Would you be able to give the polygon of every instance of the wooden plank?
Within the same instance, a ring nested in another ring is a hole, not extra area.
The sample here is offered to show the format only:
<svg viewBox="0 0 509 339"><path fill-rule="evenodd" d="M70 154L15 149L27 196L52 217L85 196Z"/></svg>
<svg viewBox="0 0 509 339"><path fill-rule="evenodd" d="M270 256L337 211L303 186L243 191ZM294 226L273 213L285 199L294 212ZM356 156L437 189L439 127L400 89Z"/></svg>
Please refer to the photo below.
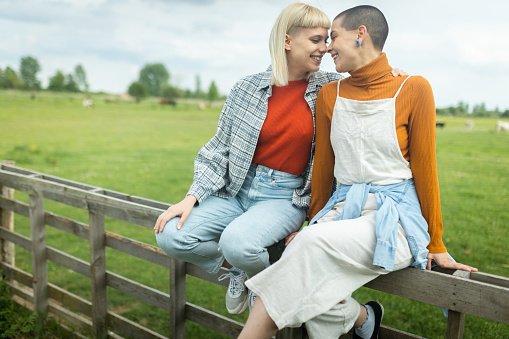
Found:
<svg viewBox="0 0 509 339"><path fill-rule="evenodd" d="M58 286L49 283L48 290L49 297L62 304L66 306L67 309L74 312L78 312L84 315L90 319L92 315L92 304L91 302L72 293L63 289ZM92 324L91 320L89 324Z"/></svg>
<svg viewBox="0 0 509 339"><path fill-rule="evenodd" d="M244 324L233 320L213 312L188 302L185 309L185 316L187 319L207 328L214 330L214 331L231 338L237 338L244 326Z"/></svg>
<svg viewBox="0 0 509 339"><path fill-rule="evenodd" d="M169 268L170 266L170 259L160 248L116 234L108 232L106 232L106 245L121 252L128 254L153 263Z"/></svg>
<svg viewBox="0 0 509 339"><path fill-rule="evenodd" d="M164 203L157 201L140 197L134 196L127 194L104 189L102 193L106 196L113 197L117 199L133 202L137 204L140 204L145 206L152 207L163 210L165 210L171 206L170 204Z"/></svg>
<svg viewBox="0 0 509 339"><path fill-rule="evenodd" d="M305 326L301 326L303 327L293 328L285 328L281 330L276 333L276 339L303 339L305 338L304 334Z"/></svg>
<svg viewBox="0 0 509 339"><path fill-rule="evenodd" d="M33 278L31 274L15 267L4 263L0 263L0 267L4 275L4 276L8 277L11 281L15 281L24 285L29 288L32 288L33 282Z"/></svg>
<svg viewBox="0 0 509 339"><path fill-rule="evenodd" d="M10 281L6 281L5 283L9 286L11 295L15 295L32 304L34 304L35 299L33 294L33 290L25 287L23 286L19 286L14 283Z"/></svg>
<svg viewBox="0 0 509 339"><path fill-rule="evenodd" d="M91 268L89 263L52 247L47 247L47 258L52 261L60 265L73 271L89 278L91 273Z"/></svg>
<svg viewBox="0 0 509 339"><path fill-rule="evenodd" d="M71 206L87 210L113 218L152 229L158 217L164 210L152 207L126 201L85 190L37 178L33 178L16 173L0 170L0 181L13 188L25 192L29 192L34 189L36 189L44 194L45 198L53 200Z"/></svg>
<svg viewBox="0 0 509 339"><path fill-rule="evenodd" d="M229 281L228 279L227 279L220 281L217 279L223 274L224 274L228 273L228 269L221 267L220 271L218 273L214 274L210 274L197 266L193 264L187 263L186 270L187 274L198 278L204 280L208 281L217 285L228 287Z"/></svg>
<svg viewBox="0 0 509 339"><path fill-rule="evenodd" d="M23 216L29 218L29 205L25 203L15 200L8 199L0 196L0 208L2 208Z"/></svg>
<svg viewBox="0 0 509 339"><path fill-rule="evenodd" d="M75 326L91 333L93 333L93 325L91 320L82 316L72 312L65 308L55 303L51 302L49 304L49 312L55 315L59 318L63 319Z"/></svg>
<svg viewBox="0 0 509 339"><path fill-rule="evenodd" d="M426 338L413 334L409 333L396 329L382 325L381 326L379 334L379 339L426 339Z"/></svg>
<svg viewBox="0 0 509 339"><path fill-rule="evenodd" d="M408 268L381 276L365 285L367 287L384 292L442 307L455 311L472 315L506 324L509 324L509 289L437 272Z"/></svg>
<svg viewBox="0 0 509 339"><path fill-rule="evenodd" d="M160 339L166 339L166 337L138 324L112 312L108 312L108 323L110 324L110 328L123 334L127 337L145 339L143 338L153 339L151 338Z"/></svg>
<svg viewBox="0 0 509 339"><path fill-rule="evenodd" d="M75 235L81 238L85 239L89 239L89 227L87 224L70 219L50 212L46 212L45 216L45 220L46 224L60 230L70 234Z"/></svg>
<svg viewBox="0 0 509 339"><path fill-rule="evenodd" d="M465 315L466 314L450 310L448 312L448 319L446 337L448 339L462 339L464 330Z"/></svg>
<svg viewBox="0 0 509 339"><path fill-rule="evenodd" d="M32 243L31 239L17 233L9 231L9 230L2 228L0 228L0 237L9 241L21 247L30 252L32 249Z"/></svg>
<svg viewBox="0 0 509 339"><path fill-rule="evenodd" d="M40 191L31 191L29 195L30 204L29 205L30 216L31 238L32 265L33 279L33 286L35 302L35 306L38 311L45 313L48 309L48 302L47 287L48 281L47 276L46 253L46 239L45 235L44 208L44 198Z"/></svg>
<svg viewBox="0 0 509 339"><path fill-rule="evenodd" d="M118 290L119 291L136 298L140 300L167 311L170 311L170 298L169 294L160 291L132 280L126 278L111 272L107 272L106 279L107 277L107 285Z"/></svg>
<svg viewBox="0 0 509 339"><path fill-rule="evenodd" d="M494 275L486 273L478 272L471 272L470 277L471 280L487 283L491 285L499 286L502 287L509 288L509 278Z"/></svg>
<svg viewBox="0 0 509 339"><path fill-rule="evenodd" d="M10 163L7 160L0 169L8 172L20 174L27 177L38 177L46 181L52 182L87 191L92 191L107 196L113 197L117 199L134 202L146 206L165 210L172 205L157 201L110 190L62 178L29 170L14 166L14 162Z"/></svg>
<svg viewBox="0 0 509 339"><path fill-rule="evenodd" d="M171 258L170 261L170 337L173 339L184 339L186 331L186 287L186 263L177 259Z"/></svg>
<svg viewBox="0 0 509 339"><path fill-rule="evenodd" d="M106 320L107 312L106 274L105 231L105 222L104 215L91 212L89 214L90 236L90 274L92 293L92 320L94 329L94 333L97 338L106 338L108 333Z"/></svg>
<svg viewBox="0 0 509 339"><path fill-rule="evenodd" d="M0 261L4 262L10 265L14 266L15 258L14 244L13 243L3 239L0 239ZM13 232L14 230L14 214L12 211L5 209L0 206L0 227ZM7 199L12 200L14 197L14 189L3 185L0 182L0 197L3 199ZM13 165L13 162L9 162L9 164Z"/></svg>

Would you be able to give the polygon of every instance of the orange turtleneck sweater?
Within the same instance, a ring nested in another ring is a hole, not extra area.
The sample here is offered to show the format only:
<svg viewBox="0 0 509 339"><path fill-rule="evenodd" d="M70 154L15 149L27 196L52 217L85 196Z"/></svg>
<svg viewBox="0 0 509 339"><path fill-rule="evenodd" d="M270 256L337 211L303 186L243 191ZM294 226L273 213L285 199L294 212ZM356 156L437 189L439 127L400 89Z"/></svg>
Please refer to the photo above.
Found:
<svg viewBox="0 0 509 339"><path fill-rule="evenodd" d="M396 100L396 115L395 119L397 136L402 155L410 164L423 215L428 224L428 230L431 239L427 249L432 253L440 253L447 252L442 240L443 228L440 201L436 159L436 114L433 93L428 81L419 76L412 76L404 85ZM334 155L330 139L331 120L337 93L337 82L333 82L322 87L318 95L316 106L316 145L311 187L311 204L309 212L310 219L324 207L332 192L332 186L334 175ZM361 101L383 99L393 97L406 77L395 77L391 74L392 69L384 52L377 59L351 72L349 77L342 80L339 95L344 98Z"/></svg>

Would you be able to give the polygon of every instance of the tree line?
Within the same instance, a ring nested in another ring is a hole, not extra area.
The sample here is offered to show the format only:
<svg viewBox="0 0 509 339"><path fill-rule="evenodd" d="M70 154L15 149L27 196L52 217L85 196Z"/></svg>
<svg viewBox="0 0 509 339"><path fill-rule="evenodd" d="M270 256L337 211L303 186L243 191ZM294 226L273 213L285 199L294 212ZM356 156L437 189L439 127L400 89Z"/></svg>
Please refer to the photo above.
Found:
<svg viewBox="0 0 509 339"><path fill-rule="evenodd" d="M42 89L41 82L38 78L38 74L41 70L41 66L38 60L31 56L26 56L21 58L18 72L9 66L4 69L0 69L0 89L19 89L32 91L32 97L35 95L34 92ZM54 91L81 92L88 92L88 84L85 71L82 65L78 64L75 68L73 73L65 74L61 71L57 70L54 76L50 77L48 85L46 89Z"/></svg>
<svg viewBox="0 0 509 339"><path fill-rule="evenodd" d="M191 98L204 99L212 101L220 99L221 97L214 81L212 81L207 92L203 91L201 87L201 80L199 76L196 76L196 88L194 92L188 89L182 89L170 83L170 73L162 63L154 63L152 64L146 64L140 71L138 80L130 84L127 92L139 102L142 99L148 96L155 96L163 99L170 103L179 98Z"/></svg>
<svg viewBox="0 0 509 339"><path fill-rule="evenodd" d="M509 118L509 108L502 112L498 107L494 110L487 110L484 103L474 105L471 110L468 104L464 102L459 102L457 106L452 106L444 108L436 108L437 115L445 116L468 117L478 117L501 118Z"/></svg>
<svg viewBox="0 0 509 339"><path fill-rule="evenodd" d="M149 96L161 97L161 98L171 102L179 98L192 98L203 99L213 101L223 98L219 93L216 84L212 81L207 92L202 90L200 77L196 75L196 89L192 91L188 89L182 89L176 86L170 84L170 73L162 63L155 63L151 64L147 64L141 69L138 80L132 83L128 88L128 93L138 101ZM41 65L37 59L31 56L26 56L21 58L18 72L9 66L4 69L0 68L0 89L19 89L32 91L32 98L35 97L35 91L43 89L37 74L41 71ZM62 92L83 92L88 93L89 89L86 73L82 65L78 64L72 73L66 74L59 69L49 79L47 90Z"/></svg>

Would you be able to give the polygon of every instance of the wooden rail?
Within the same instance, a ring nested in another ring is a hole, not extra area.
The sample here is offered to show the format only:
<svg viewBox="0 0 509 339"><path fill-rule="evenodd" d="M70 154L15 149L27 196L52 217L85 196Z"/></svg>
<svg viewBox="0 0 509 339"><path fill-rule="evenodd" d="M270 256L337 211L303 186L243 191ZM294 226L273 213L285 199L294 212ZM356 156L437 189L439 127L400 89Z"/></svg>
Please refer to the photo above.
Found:
<svg viewBox="0 0 509 339"><path fill-rule="evenodd" d="M170 258L157 247L105 231L105 216L151 229L160 213L169 206L163 203L100 188L20 168L10 164L0 163L0 234L2 259L0 268L13 294L30 303L39 311L52 313L74 325L89 331L99 338L128 336L138 338L165 338L160 335L107 309L106 287L112 288L169 312L171 338L185 338L185 323L189 320L229 337L235 338L242 329L243 324L186 301L186 277L190 275L226 287L227 281L218 282L217 278L224 270L213 276L193 265ZM409 268L382 276L367 284L366 287L449 309L447 338L462 338L465 313L509 325L509 279L483 273L424 271ZM168 294L106 270L106 246L133 256L170 269L170 293ZM46 265L48 260L89 278L91 282L91 300L84 299L48 282ZM49 226L90 241L90 262L85 261L46 245L45 226ZM89 225L45 211L44 204L45 198L89 211ZM32 275L16 267L14 258L10 253L14 244L32 253ZM15 232L12 223L14 213L30 218L31 235L30 239ZM421 337L383 326L380 338L417 338ZM277 338L303 338L303 330L287 328L277 334ZM18 190L29 194L29 204L14 200L12 190Z"/></svg>

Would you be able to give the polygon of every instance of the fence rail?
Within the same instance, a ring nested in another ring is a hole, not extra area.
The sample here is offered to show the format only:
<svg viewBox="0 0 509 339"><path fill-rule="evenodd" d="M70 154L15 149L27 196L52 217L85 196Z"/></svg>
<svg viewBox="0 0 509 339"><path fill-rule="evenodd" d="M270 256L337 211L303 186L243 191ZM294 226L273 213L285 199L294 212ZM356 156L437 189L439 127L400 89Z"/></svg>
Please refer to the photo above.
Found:
<svg viewBox="0 0 509 339"><path fill-rule="evenodd" d="M164 336L108 310L106 288L110 287L149 304L169 312L170 338L185 338L185 323L189 320L229 337L235 338L243 328L243 324L186 301L186 277L190 275L226 287L227 281L220 282L216 279L224 270L215 275L210 275L196 266L170 258L157 247L105 231L105 216L151 229L156 219L169 205L159 202L88 185L24 169L5 163L0 163L0 234L2 259L0 267L14 295L31 304L39 311L48 312L92 333L99 338L126 336L140 338L164 338ZM422 271L409 268L382 276L367 284L366 287L449 309L447 338L462 338L466 313L509 325L509 279L479 272L445 271ZM106 246L146 261L168 268L170 272L169 294L106 270ZM48 282L46 265L48 260L84 276L91 280L91 301L84 299ZM90 241L90 258L88 262L46 245L46 225ZM88 211L89 215L89 225L46 211L44 204L45 198ZM32 253L32 275L16 267L13 252L14 244ZM13 213L30 218L30 239L15 232L13 224ZM380 338L417 338L421 337L383 326ZM285 329L277 333L277 338L303 338L303 329ZM13 189L28 193L29 204L14 200Z"/></svg>

